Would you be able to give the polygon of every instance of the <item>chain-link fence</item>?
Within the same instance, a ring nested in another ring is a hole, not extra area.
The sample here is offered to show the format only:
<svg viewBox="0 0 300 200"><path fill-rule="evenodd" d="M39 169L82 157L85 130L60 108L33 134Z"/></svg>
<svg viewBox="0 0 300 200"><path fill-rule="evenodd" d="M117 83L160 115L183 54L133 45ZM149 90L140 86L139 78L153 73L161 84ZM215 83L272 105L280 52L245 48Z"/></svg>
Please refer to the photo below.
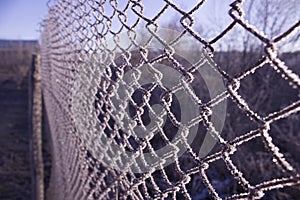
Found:
<svg viewBox="0 0 300 200"><path fill-rule="evenodd" d="M231 3L218 1L149 1L131 0L125 1L57 0L49 2L49 15L44 26L42 36L42 81L44 98L52 136L52 167L50 183L47 193L48 199L230 199L286 199L295 199L300 195L299 156L299 139L300 82L298 65L299 59L299 7L296 1L249 1L238 0Z"/></svg>

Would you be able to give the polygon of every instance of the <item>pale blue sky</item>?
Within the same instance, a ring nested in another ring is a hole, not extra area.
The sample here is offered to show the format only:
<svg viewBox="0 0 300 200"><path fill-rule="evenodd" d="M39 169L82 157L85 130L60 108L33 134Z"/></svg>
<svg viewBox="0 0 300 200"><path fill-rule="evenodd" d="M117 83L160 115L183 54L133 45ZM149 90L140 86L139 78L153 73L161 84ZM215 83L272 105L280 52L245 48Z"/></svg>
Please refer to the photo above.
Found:
<svg viewBox="0 0 300 200"><path fill-rule="evenodd" d="M47 0L0 0L0 39L39 39L40 34L38 31L40 27L39 23L47 16ZM162 0L144 0L143 2L145 6L145 16L149 17L156 13L161 9L164 4ZM198 0L191 0L187 1L177 0L173 0L176 4L183 8L189 9L196 4L197 4ZM213 2L216 0L208 1L202 11L202 16L200 17L203 21L206 17L206 13L209 13L207 7L214 8ZM175 12L168 12L165 16L173 16ZM167 19L164 16L163 22ZM226 0L228 5L230 0Z"/></svg>
<svg viewBox="0 0 300 200"><path fill-rule="evenodd" d="M41 32L37 31L41 28L39 24L46 18L48 9L47 6L47 0L0 0L0 39L33 39L38 40ZM209 0L193 15L195 22L195 28L200 27L201 33L206 39L211 39L221 32L232 20L228 14L228 10L230 9L230 3L235 0ZM163 0L143 0L144 8L144 15L149 18L153 17L165 4ZM168 9L166 13L158 19L158 23L162 25L171 21L178 21L181 16L173 9ZM190 10L194 6L200 1L198 0L171 0L177 5L186 11ZM299 20L299 11L296 13L288 14L289 18L294 19L293 22L286 23L284 30L293 25L297 19ZM286 46L285 50L300 50L300 43L298 39L298 42L293 42ZM133 20L138 16L129 10L126 14L129 18ZM222 40L218 43L228 45L226 40ZM283 13L274 13L274 19ZM120 6L127 0L119 0ZM285 3L290 3L292 0L284 0ZM243 38L241 34L235 41L236 43L239 38ZM109 9L105 11L109 13ZM297 0L293 0L293 1L297 2ZM173 18L175 20L169 20ZM253 25L259 25L258 23Z"/></svg>
<svg viewBox="0 0 300 200"><path fill-rule="evenodd" d="M0 39L38 39L40 34L37 30L40 28L39 24L42 20L47 14L47 5L46 7L47 0L0 0Z"/></svg>

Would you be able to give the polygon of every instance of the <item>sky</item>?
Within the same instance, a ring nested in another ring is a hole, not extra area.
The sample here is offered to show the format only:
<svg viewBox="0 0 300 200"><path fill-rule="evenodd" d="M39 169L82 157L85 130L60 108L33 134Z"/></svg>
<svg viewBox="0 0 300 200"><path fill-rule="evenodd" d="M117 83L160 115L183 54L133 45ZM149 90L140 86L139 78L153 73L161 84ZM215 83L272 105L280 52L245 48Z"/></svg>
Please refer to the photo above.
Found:
<svg viewBox="0 0 300 200"><path fill-rule="evenodd" d="M46 18L48 9L47 6L47 0L0 0L0 39L39 39L40 35L39 29L41 21ZM151 16L151 13L155 13L160 10L163 5L162 1L150 0L144 0L145 7L145 11L146 15ZM175 0L174 1L176 4L186 8L191 7L196 4L199 0L191 0L182 4L183 1ZM172 17L173 13L167 14ZM208 9L203 9L204 12ZM155 4L152 2L156 1ZM211 7L210 5L207 6Z"/></svg>
<svg viewBox="0 0 300 200"><path fill-rule="evenodd" d="M41 23L43 19L47 16L47 0L0 0L0 39L26 39L30 40L35 39L39 39L40 34L39 30L40 26L39 23Z"/></svg>
<svg viewBox="0 0 300 200"><path fill-rule="evenodd" d="M41 22L46 19L48 10L47 5L48 0L0 0L0 39L35 40L39 40L40 36ZM202 33L206 31L208 38L205 39L211 39L222 31L232 20L228 14L228 10L230 9L230 3L234 0L209 0L202 6L200 8L194 16L195 22L195 27L202 27ZM143 0L144 8L144 15L149 18L154 17L154 14L158 12L162 8L165 3L161 0ZM190 10L194 6L200 1L198 0L172 0L175 4L186 11ZM168 9L166 13L161 17L159 18L158 23L163 24L172 18L178 21L180 16L177 12L172 9ZM137 16L129 10L128 15L129 19L135 19ZM288 49L300 49L300 42L299 42ZM125 2L125 0L119 0L119 5ZM286 3L292 0L284 0ZM293 24L285 24L290 27ZM299 13L297 14L292 15L296 17ZM109 10L105 11L109 13Z"/></svg>

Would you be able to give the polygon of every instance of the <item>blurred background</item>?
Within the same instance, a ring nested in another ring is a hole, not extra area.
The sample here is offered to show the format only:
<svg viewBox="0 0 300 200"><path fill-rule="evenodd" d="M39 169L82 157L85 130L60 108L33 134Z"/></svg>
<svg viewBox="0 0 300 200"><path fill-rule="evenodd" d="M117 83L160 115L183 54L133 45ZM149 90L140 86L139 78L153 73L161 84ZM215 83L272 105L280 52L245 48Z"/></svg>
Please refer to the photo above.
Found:
<svg viewBox="0 0 300 200"><path fill-rule="evenodd" d="M0 0L0 143L0 199L32 199L32 165L30 144L31 132L31 120L30 71L33 64L32 55L40 53L41 41L40 35L48 12L47 0ZM257 112L262 116L266 116L271 112L284 108L299 99L299 88L294 88L269 66L260 69L252 76L247 77L241 84L241 94L247 101L253 110ZM264 53L265 44L244 29L236 25L233 30L213 45L215 50L214 61L232 76L236 76L255 64ZM281 34L300 20L300 4L298 0L254 0L245 2L244 7L246 19L271 38ZM274 169L272 159L262 143L255 141L242 147L244 153L233 158L247 179L253 182L258 182L272 178L279 170ZM210 41L214 38L231 23L232 19L228 14L229 6L232 0L209 0L192 16L195 20L194 28L205 40ZM274 142L294 165L299 173L300 157L300 131L299 114L294 114L271 125L271 130ZM236 105L233 101L228 100L228 113L223 133L224 137L230 140L253 129L254 124ZM299 30L277 44L280 59L286 63L296 74L300 75L300 35ZM242 190L238 184L228 177L229 172L224 172L225 164L217 163L214 170L209 172L218 191L224 195L236 191ZM180 23L181 14L171 9L157 22L163 27L179 31L185 30ZM44 179L46 191L49 183L51 160L48 137L44 130L43 145L43 158L45 174ZM279 189L265 198L271 199L299 199L300 193L299 186L289 189ZM199 176L194 176L189 186L195 200L208 198L208 192L198 180ZM143 3L145 7L145 16L149 18L154 17L164 4L164 1L160 1L144 0ZM177 5L186 10L193 8L198 1L185 1L173 0ZM200 49L197 42L193 48ZM117 29L120 24L112 27ZM111 8L107 7L108 13Z"/></svg>
<svg viewBox="0 0 300 200"><path fill-rule="evenodd" d="M29 72L32 65L32 55L39 53L40 49L39 41L40 37L41 24L47 15L47 0L10 0L12 1L1 0L0 3L0 110L1 114L0 121L0 199L6 200L15 199L32 199L31 174L31 158L29 145L30 139L30 123L29 110L30 106L29 87Z"/></svg>

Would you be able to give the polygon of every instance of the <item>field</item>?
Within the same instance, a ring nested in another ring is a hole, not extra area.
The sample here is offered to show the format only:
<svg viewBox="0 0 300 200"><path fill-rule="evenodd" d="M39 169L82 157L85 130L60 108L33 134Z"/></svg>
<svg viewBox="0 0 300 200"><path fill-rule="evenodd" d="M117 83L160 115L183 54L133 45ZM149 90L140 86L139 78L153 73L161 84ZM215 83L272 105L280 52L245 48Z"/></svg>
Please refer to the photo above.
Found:
<svg viewBox="0 0 300 200"><path fill-rule="evenodd" d="M31 180L30 163L29 140L29 113L28 78L28 73L31 63L31 54L38 50L38 46L37 41L6 41L0 40L0 112L1 110L0 124L0 199L31 199Z"/></svg>
<svg viewBox="0 0 300 200"><path fill-rule="evenodd" d="M0 109L1 113L0 124L0 199L32 199L31 176L31 153L29 148L30 136L29 95L28 91L29 71L31 64L31 54L39 51L37 42L5 41L0 41ZM263 116L287 106L299 98L298 90L294 89L271 68L265 67L255 74L241 82L241 94L249 103L252 109ZM245 178L254 184L283 175L273 162L271 155L260 140L254 140L240 148L238 153L232 158L234 162L244 174ZM299 114L294 114L287 118L272 124L271 129L271 134L273 141L291 164L299 171L300 156ZM230 99L228 104L228 112L222 136L229 140L252 129L254 124ZM250 67L259 56L255 54L244 55L240 52L216 52L214 59L218 65L225 66L224 70L233 76ZM216 162L208 174L212 180L214 187L225 196L233 191L241 192L242 189L237 182L233 180L223 163ZM265 195L265 199L272 199L276 197L280 199L297 199L300 195L300 187L296 187L275 190ZM208 198L208 190L201 184L200 177L195 175L189 184L188 190L195 199ZM300 60L300 52L282 54L281 59L295 72L299 75L300 71L297 66ZM45 178L45 190L47 190L47 184L49 180L50 158L48 146L44 144L44 163L46 171ZM195 141L193 148L197 150L199 142ZM176 173L172 174L171 168L169 176L176 177ZM181 160L183 165L190 163ZM247 65L242 64L246 59ZM243 69L236 67L243 65Z"/></svg>

